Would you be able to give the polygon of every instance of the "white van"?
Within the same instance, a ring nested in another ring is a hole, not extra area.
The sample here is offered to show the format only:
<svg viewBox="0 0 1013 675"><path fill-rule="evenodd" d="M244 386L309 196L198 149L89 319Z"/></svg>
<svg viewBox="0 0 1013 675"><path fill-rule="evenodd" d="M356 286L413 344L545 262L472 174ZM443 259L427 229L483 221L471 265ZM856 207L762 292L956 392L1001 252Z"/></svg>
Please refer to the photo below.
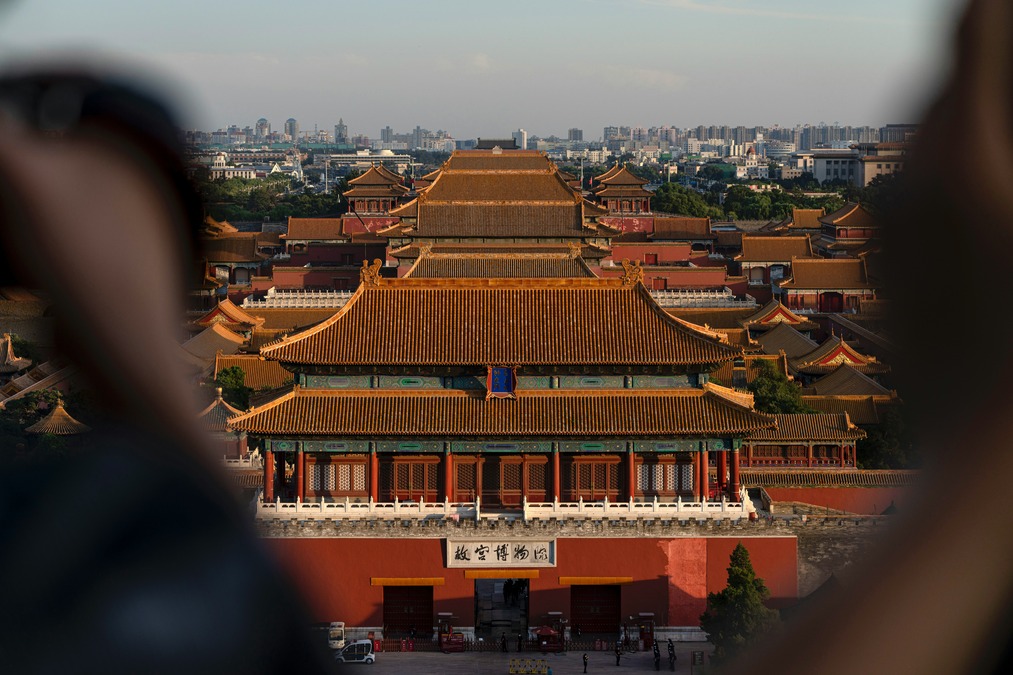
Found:
<svg viewBox="0 0 1013 675"><path fill-rule="evenodd" d="M346 646L335 654L335 660L339 662L349 663L350 662L363 662L371 665L376 660L372 640L356 640Z"/></svg>

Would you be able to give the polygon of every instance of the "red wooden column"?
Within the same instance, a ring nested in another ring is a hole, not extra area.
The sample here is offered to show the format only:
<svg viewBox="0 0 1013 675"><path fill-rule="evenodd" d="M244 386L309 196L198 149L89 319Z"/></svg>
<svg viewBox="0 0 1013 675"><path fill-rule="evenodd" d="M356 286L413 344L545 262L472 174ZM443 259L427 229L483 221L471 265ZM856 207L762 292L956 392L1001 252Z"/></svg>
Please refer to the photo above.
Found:
<svg viewBox="0 0 1013 675"><path fill-rule="evenodd" d="M730 474L730 478L732 498L734 500L738 499L738 495L741 488L740 483L740 452L737 448L732 451Z"/></svg>
<svg viewBox="0 0 1013 675"><path fill-rule="evenodd" d="M305 501L305 453L302 448L300 443L296 451L295 464L296 497L299 502Z"/></svg>
<svg viewBox="0 0 1013 675"><path fill-rule="evenodd" d="M692 461L693 461L694 476L693 501L700 501L701 487L700 462L701 454L699 453L694 453Z"/></svg>
<svg viewBox="0 0 1013 675"><path fill-rule="evenodd" d="M274 502L275 462L274 453L269 449L265 449L263 460L264 466L264 486L263 497L265 503Z"/></svg>
<svg viewBox="0 0 1013 675"><path fill-rule="evenodd" d="M279 483L277 491L281 493L282 498L287 500L288 496L286 493L287 487L286 478L287 478L285 470L286 469L285 454L283 453L277 453L275 456L275 469L276 479Z"/></svg>
<svg viewBox="0 0 1013 675"><path fill-rule="evenodd" d="M454 501L453 486L454 483L453 478L454 466L451 452L449 450L445 453L444 470L444 496L446 500Z"/></svg>
<svg viewBox="0 0 1013 675"><path fill-rule="evenodd" d="M628 494L629 501L635 499L636 487L636 471L634 453L631 446L627 452Z"/></svg>
<svg viewBox="0 0 1013 675"><path fill-rule="evenodd" d="M700 486L701 492L700 501L707 501L709 497L709 462L708 451L704 450L700 454Z"/></svg>
<svg viewBox="0 0 1013 675"><path fill-rule="evenodd" d="M369 491L370 499L374 502L378 501L379 470L378 461L378 457L374 448L370 453L370 463L369 467L370 485Z"/></svg>
<svg viewBox="0 0 1013 675"><path fill-rule="evenodd" d="M558 447L554 447L552 454L553 491L552 495L554 501L561 499L561 485L560 462L560 456Z"/></svg>
<svg viewBox="0 0 1013 675"><path fill-rule="evenodd" d="M719 490L723 492L727 490L727 483L726 478L728 461L727 463L728 456L726 451L717 452L717 485Z"/></svg>
<svg viewBox="0 0 1013 675"><path fill-rule="evenodd" d="M811 468L813 465L813 444L808 442L807 447L807 466Z"/></svg>
<svg viewBox="0 0 1013 675"><path fill-rule="evenodd" d="M840 465L842 468L846 466L846 454L848 450L848 446L842 444L840 447Z"/></svg>

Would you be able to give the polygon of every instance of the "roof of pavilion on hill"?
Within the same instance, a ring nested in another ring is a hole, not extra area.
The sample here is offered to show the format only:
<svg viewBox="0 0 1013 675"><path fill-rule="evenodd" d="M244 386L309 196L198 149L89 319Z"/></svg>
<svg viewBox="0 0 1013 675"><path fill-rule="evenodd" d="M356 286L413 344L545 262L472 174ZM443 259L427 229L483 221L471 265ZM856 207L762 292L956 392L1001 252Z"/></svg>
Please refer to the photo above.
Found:
<svg viewBox="0 0 1013 675"><path fill-rule="evenodd" d="M62 436L75 435L88 432L91 428L75 419L65 410L62 400L58 400L54 408L44 417L34 424L26 428L25 432L31 434L45 434Z"/></svg>
<svg viewBox="0 0 1013 675"><path fill-rule="evenodd" d="M487 399L484 392L452 390L414 391L384 390L310 390L297 387L277 399L229 421L230 428L256 434L277 435L363 437L608 437L621 438L640 437L703 436L743 434L773 426L772 418L736 404L720 394L700 389L579 391L575 390L538 390L516 391L516 398L507 400Z"/></svg>
<svg viewBox="0 0 1013 675"><path fill-rule="evenodd" d="M781 282L781 288L811 290L853 290L874 288L869 282L864 259L838 258L793 258L792 263L792 278Z"/></svg>
<svg viewBox="0 0 1013 675"><path fill-rule="evenodd" d="M372 165L365 173L348 181L352 187L341 194L347 198L391 198L396 199L406 194L409 190L402 182L402 178L381 165Z"/></svg>
<svg viewBox="0 0 1013 675"><path fill-rule="evenodd" d="M198 415L199 427L206 432L222 432L227 430L227 424L229 419L235 416L243 414L243 411L236 408L225 401L222 396L222 389L218 388L215 400L202 411Z"/></svg>
<svg viewBox="0 0 1013 675"><path fill-rule="evenodd" d="M883 386L847 363L840 365L808 387L806 392L818 396L872 396L896 398L896 393Z"/></svg>
<svg viewBox="0 0 1013 675"><path fill-rule="evenodd" d="M798 413L796 414L775 414L776 427L759 430L749 435L748 441L779 442L808 441L851 441L866 438L866 433L852 423L847 414L822 414Z"/></svg>
<svg viewBox="0 0 1013 675"><path fill-rule="evenodd" d="M649 181L636 177L625 165L615 167L608 172L597 177L598 185L591 191L597 198L620 197L649 197L653 194L642 187Z"/></svg>
<svg viewBox="0 0 1013 675"><path fill-rule="evenodd" d="M555 165L542 153L531 151L456 151L430 185L421 190L415 199L389 213L407 220L379 232L386 236L449 237L580 237L599 229L585 220L599 213L559 174Z"/></svg>
<svg viewBox="0 0 1013 675"><path fill-rule="evenodd" d="M741 351L679 323L658 306L642 283L624 286L621 279L572 278L568 279L377 279L377 285L362 284L354 296L332 318L313 328L261 348L262 355L288 363L310 365L470 366L479 365L623 365L678 366L714 364L734 358Z"/></svg>
<svg viewBox="0 0 1013 675"><path fill-rule="evenodd" d="M818 219L820 223L835 227L848 227L866 229L878 227L878 223L874 216L863 207L860 203L854 202L848 202L843 207L832 213Z"/></svg>
<svg viewBox="0 0 1013 675"><path fill-rule="evenodd" d="M815 330L819 325L791 311L775 298L759 310L741 320L741 326L751 329L767 329L783 323L793 326L797 330Z"/></svg>
<svg viewBox="0 0 1013 675"><path fill-rule="evenodd" d="M803 356L812 352L820 345L804 335L791 325L787 323L779 323L775 327L759 336L756 339L765 353L775 355L783 352L790 358Z"/></svg>
<svg viewBox="0 0 1013 675"><path fill-rule="evenodd" d="M236 354L247 339L219 323L212 323L209 327L182 344L181 349L185 360L196 366L204 368L210 367L213 363L217 353Z"/></svg>
<svg viewBox="0 0 1013 675"><path fill-rule="evenodd" d="M569 253L497 253L493 252L464 254L446 253L433 253L424 249L403 278L592 278L596 276L579 254L579 249L575 248Z"/></svg>
<svg viewBox="0 0 1013 675"><path fill-rule="evenodd" d="M842 365L846 364L864 374L878 374L890 371L889 366L878 362L872 357L863 355L858 352L839 336L831 336L814 350L807 354L792 358L790 365L793 371L811 375L828 374Z"/></svg>
<svg viewBox="0 0 1013 675"><path fill-rule="evenodd" d="M810 239L808 235L794 236L764 236L747 234L742 237L742 253L734 258L740 262L773 263L790 263L795 258L810 258L815 257L812 250Z"/></svg>

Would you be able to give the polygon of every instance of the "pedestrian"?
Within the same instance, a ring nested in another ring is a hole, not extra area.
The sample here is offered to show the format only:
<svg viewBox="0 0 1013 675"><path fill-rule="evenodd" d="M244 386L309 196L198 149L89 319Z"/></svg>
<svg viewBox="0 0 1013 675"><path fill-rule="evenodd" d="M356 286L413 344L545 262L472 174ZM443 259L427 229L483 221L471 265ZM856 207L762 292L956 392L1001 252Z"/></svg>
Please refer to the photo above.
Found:
<svg viewBox="0 0 1013 675"><path fill-rule="evenodd" d="M615 646L616 667L620 666L620 661L622 653L622 647L621 642L617 640Z"/></svg>
<svg viewBox="0 0 1013 675"><path fill-rule="evenodd" d="M653 644L653 656L655 668L656 671L660 671L660 667L661 657L659 648L656 640Z"/></svg>
<svg viewBox="0 0 1013 675"><path fill-rule="evenodd" d="M508 606L513 605L514 586L514 582L512 579L508 579L504 582L502 591L504 600L504 604Z"/></svg>
<svg viewBox="0 0 1013 675"><path fill-rule="evenodd" d="M518 653L522 652L523 650L523 635L519 633L518 632L517 639L517 649Z"/></svg>
<svg viewBox="0 0 1013 675"><path fill-rule="evenodd" d="M675 663L677 659L675 652L674 643L670 637L668 640L668 654L670 669L673 673L675 670Z"/></svg>
<svg viewBox="0 0 1013 675"><path fill-rule="evenodd" d="M587 673L588 661L588 657L587 653L583 653L583 658L582 656L584 670L583 668L583 673Z"/></svg>
<svg viewBox="0 0 1013 675"><path fill-rule="evenodd" d="M506 637L505 632L501 634L501 649L504 654L508 651L507 646L507 641Z"/></svg>

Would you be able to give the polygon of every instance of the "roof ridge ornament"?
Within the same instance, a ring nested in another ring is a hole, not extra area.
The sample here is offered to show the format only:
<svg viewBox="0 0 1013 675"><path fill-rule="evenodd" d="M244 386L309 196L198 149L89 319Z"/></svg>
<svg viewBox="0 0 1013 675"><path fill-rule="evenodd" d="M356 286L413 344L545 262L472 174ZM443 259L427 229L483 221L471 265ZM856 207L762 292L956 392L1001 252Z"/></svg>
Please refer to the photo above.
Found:
<svg viewBox="0 0 1013 675"><path fill-rule="evenodd" d="M380 286L380 275L379 270L382 265L382 261L378 258L373 260L373 264L369 264L367 260L363 260L360 272L360 283L364 285Z"/></svg>
<svg viewBox="0 0 1013 675"><path fill-rule="evenodd" d="M634 286L639 283L642 284L644 277L644 271L639 260L636 260L631 263L629 259L625 257L622 261L624 272L622 279L624 286Z"/></svg>

